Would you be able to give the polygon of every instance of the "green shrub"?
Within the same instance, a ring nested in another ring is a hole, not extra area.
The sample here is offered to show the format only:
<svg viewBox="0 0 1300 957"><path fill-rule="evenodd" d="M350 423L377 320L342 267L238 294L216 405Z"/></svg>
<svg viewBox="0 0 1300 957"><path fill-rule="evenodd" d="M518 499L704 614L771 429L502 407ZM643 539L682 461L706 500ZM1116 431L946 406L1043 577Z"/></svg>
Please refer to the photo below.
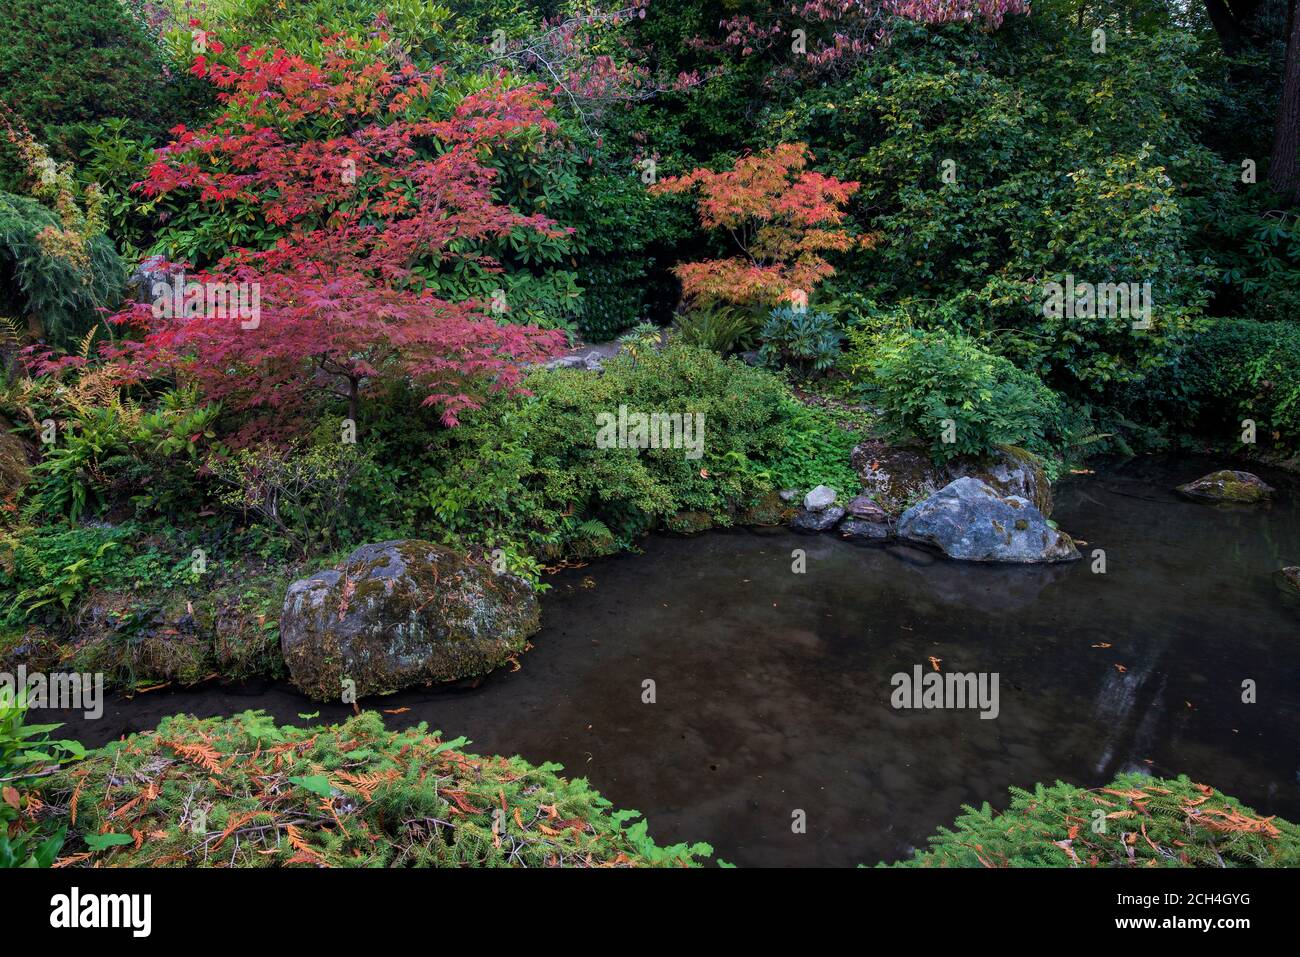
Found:
<svg viewBox="0 0 1300 957"><path fill-rule="evenodd" d="M789 367L803 375L825 372L834 366L840 355L842 335L833 317L826 312L799 310L786 306L773 309L759 333L761 342L760 355L766 364L777 367Z"/></svg>
<svg viewBox="0 0 1300 957"><path fill-rule="evenodd" d="M850 462L852 449L863 437L863 432L843 427L829 411L791 399L783 405L780 429L784 440L781 450L774 457L769 467L772 484L779 489L791 488L806 491L823 484L835 489L844 497L852 497L862 485Z"/></svg>
<svg viewBox="0 0 1300 957"><path fill-rule="evenodd" d="M36 136L62 158L75 156L84 136L79 124L116 116L130 120L136 133L161 133L173 124L173 83L164 77L164 58L146 31L120 0L8 0L0 26L0 102L21 116Z"/></svg>
<svg viewBox="0 0 1300 957"><path fill-rule="evenodd" d="M682 344L725 354L748 345L759 329L759 321L750 309L720 303L694 305L678 318L673 337Z"/></svg>
<svg viewBox="0 0 1300 957"><path fill-rule="evenodd" d="M842 81L807 91L790 107L774 112L768 139L809 142L825 172L863 183L854 203L859 231L882 236L875 248L861 252L828 283L824 294L837 298L851 293L881 302L928 305L931 311L1067 395L1101 401L1168 361L1172 344L1204 309L1211 273L1194 235L1223 214L1224 187L1240 180L1239 160L1225 161L1196 141L1211 95L1195 72L1196 38L1188 29L1109 30L1106 56L1093 54L1087 33L1056 11L1036 11L1032 17L1012 17L995 33L964 24L937 28L898 22L889 44ZM1079 282L1151 282L1152 329L1134 332L1128 318L1044 316L1044 286L1069 274Z"/></svg>
<svg viewBox="0 0 1300 957"><path fill-rule="evenodd" d="M491 545L515 541L540 556L609 553L630 546L633 540L678 511L702 512L725 525L734 507L746 504L769 486L764 466L782 448L781 418L789 392L773 375L703 350L675 344L660 351L650 349L612 358L601 375L562 369L537 371L528 378L529 397L496 400L483 410L463 417L460 427L440 434L438 449L417 484L437 523L450 535ZM688 458L681 448L597 448L598 414L618 415L620 405L635 413L701 413L705 420L700 458Z"/></svg>
<svg viewBox="0 0 1300 957"><path fill-rule="evenodd" d="M1173 428L1199 433L1223 445L1240 445L1244 419L1255 421L1258 447L1293 453L1300 450L1300 321L1214 320L1207 328L1191 337L1178 364L1151 379L1141 391L1133 415L1162 411Z"/></svg>
<svg viewBox="0 0 1300 957"><path fill-rule="evenodd" d="M208 460L208 467L217 479L230 488L220 499L228 507L257 515L302 557L328 550L338 542L338 527L345 517L347 500L354 481L365 465L368 455L354 443L345 443L335 440L307 447L285 449L267 444L238 449L227 456L214 456Z"/></svg>
<svg viewBox="0 0 1300 957"><path fill-rule="evenodd" d="M1300 867L1300 827L1278 817L1261 817L1235 799L1186 778L1162 779L1129 772L1104 788L1084 789L1058 782L1053 786L1037 785L1033 792L1013 787L1010 808L995 814L986 802L979 810L966 806L951 830L945 827L929 839L930 848L894 867Z"/></svg>
<svg viewBox="0 0 1300 957"><path fill-rule="evenodd" d="M53 341L67 342L100 321L99 309L116 305L124 285L125 268L110 240L103 234L88 237L85 242L86 260L62 254L41 235L48 230L58 230L63 225L55 212L29 197L0 192L0 314L19 321L25 327L33 317L38 328Z"/></svg>
<svg viewBox="0 0 1300 957"><path fill-rule="evenodd" d="M22 527L0 533L0 631L16 628L30 621L50 621L69 609L93 588L128 590L144 587L162 589L195 583L198 576L191 570L191 548L178 542L169 545L132 521L115 526L89 525L80 527L54 526Z"/></svg>
<svg viewBox="0 0 1300 957"><path fill-rule="evenodd" d="M39 822L34 818L39 803L31 799L36 796L34 785L41 779L35 774L55 762L70 763L85 755L85 750L78 742L67 740L50 740L49 733L58 728L57 724L33 725L24 723L27 707L24 689L0 686L0 844L0 868L25 867L50 867L64 842L66 825L49 821Z"/></svg>
<svg viewBox="0 0 1300 957"><path fill-rule="evenodd" d="M239 867L696 866L713 852L707 844L657 846L637 811L617 811L584 780L557 777L558 764L531 765L519 758L481 757L463 752L464 738L446 739L423 724L400 731L387 731L378 712L365 712L341 725L304 729L280 726L263 712L246 712L231 718L202 720L183 715L163 719L157 730L133 735L91 754L74 772L55 775L43 786L47 821L63 823L75 790L81 794L68 852L90 852L77 866L234 866ZM151 836L137 847L132 830ZM320 814L322 804L339 808L339 813Z"/></svg>
<svg viewBox="0 0 1300 957"><path fill-rule="evenodd" d="M927 444L935 461L946 461L960 454L983 455L1000 445L1022 446L1036 452L1048 450L1050 437L1063 409L1060 399L1032 374L1016 368L1009 360L985 351L975 340L960 333L905 331L874 339L867 335L850 333L856 346L848 361L852 371L863 376L862 387L866 398L882 407L882 424L897 437L916 437Z"/></svg>

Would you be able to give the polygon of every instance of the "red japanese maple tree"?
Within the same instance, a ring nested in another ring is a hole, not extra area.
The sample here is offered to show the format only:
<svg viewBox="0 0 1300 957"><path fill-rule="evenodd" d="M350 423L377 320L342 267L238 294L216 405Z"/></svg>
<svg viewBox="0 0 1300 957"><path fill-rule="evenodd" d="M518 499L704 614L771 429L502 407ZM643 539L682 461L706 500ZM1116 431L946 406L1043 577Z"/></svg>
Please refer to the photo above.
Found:
<svg viewBox="0 0 1300 957"><path fill-rule="evenodd" d="M717 172L702 168L681 176L664 179L650 189L660 193L698 193L698 216L703 227L728 230L740 254L732 257L681 264L674 271L682 283L684 297L697 303L724 302L739 305L775 305L783 301L798 302L835 271L822 254L872 244L874 237L856 238L843 227L844 206L860 184L807 170L812 155L804 143L781 144L738 159L731 171Z"/></svg>
<svg viewBox="0 0 1300 957"><path fill-rule="evenodd" d="M358 41L338 38L319 67L282 50L240 49L234 68L197 59L192 71L217 85L224 111L201 130L178 127L139 188L149 197L179 192L208 207L215 218L252 207L280 237L269 248L233 250L213 267L185 278L210 287L245 283L258 290L259 314L254 320L218 309L168 310L140 303L115 316L116 322L140 330L140 339L120 344L118 356L141 375L167 370L197 379L206 395L284 430L317 391L345 396L353 419L366 388L384 377L414 382L449 426L488 392L517 386L523 364L543 359L563 344L559 333L500 323L477 302L441 299L427 278L460 259L500 268L477 251L476 242L524 229L554 234L556 224L543 216L521 214L495 200L489 155L523 130L546 136L556 129L538 87L491 86L464 97L447 118L429 119L441 75L391 66Z"/></svg>

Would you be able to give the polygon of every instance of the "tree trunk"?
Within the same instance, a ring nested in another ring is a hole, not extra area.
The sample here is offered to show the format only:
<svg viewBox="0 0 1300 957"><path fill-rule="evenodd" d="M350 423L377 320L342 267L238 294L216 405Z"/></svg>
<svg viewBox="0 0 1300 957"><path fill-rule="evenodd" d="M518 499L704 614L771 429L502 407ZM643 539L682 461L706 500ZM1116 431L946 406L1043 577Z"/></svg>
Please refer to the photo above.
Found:
<svg viewBox="0 0 1300 957"><path fill-rule="evenodd" d="M1296 2L1291 4L1281 98L1276 115L1273 145L1269 170L1269 184L1289 202L1295 203L1300 195L1300 18L1296 14Z"/></svg>

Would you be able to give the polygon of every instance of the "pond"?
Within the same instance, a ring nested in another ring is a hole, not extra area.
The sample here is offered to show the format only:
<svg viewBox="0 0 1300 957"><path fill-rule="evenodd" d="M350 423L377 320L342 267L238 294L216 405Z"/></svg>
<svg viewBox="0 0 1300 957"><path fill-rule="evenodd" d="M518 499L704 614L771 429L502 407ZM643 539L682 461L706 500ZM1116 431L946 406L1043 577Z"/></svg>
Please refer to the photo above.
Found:
<svg viewBox="0 0 1300 957"><path fill-rule="evenodd" d="M980 566L951 562L910 546L859 547L829 536L800 536L784 530L716 532L693 538L650 537L642 552L557 573L543 602L543 626L517 672L496 673L476 688L406 692L366 704L405 712L384 715L392 727L418 722L474 741L470 750L561 762L571 776L587 776L615 805L644 811L657 842L708 840L720 857L739 865L852 865L899 859L956 816L962 803L1006 806L1008 786L1057 780L1095 787L1130 768L1209 783L1263 812L1300 821L1300 608L1276 587L1274 572L1300 560L1300 517L1294 480L1254 468L1281 491L1277 504L1224 510L1180 500L1170 489L1224 464L1200 459L1135 459L1059 483L1055 519L1084 542L1084 561L1049 567ZM61 714L70 735L96 745L180 711L207 716L263 707L287 724L319 709L321 720L344 719L351 709L310 703L285 684L212 685L111 699L98 722ZM895 709L891 676L936 668L998 675L998 716L988 721L975 709ZM806 552L806 571L792 572L796 548ZM1255 704L1242 701L1246 680L1255 682ZM1105 550L1105 573L1095 571L1094 549ZM791 827L798 811L806 817L806 834ZM644 702L646 681L654 681L654 703Z"/></svg>

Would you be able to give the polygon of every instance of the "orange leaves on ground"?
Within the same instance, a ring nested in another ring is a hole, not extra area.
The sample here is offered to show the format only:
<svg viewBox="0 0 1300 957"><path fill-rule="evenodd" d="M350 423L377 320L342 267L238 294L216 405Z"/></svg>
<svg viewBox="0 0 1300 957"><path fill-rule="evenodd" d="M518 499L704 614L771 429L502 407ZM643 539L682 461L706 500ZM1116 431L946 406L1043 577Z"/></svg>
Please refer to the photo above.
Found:
<svg viewBox="0 0 1300 957"><path fill-rule="evenodd" d="M189 744L177 741L163 741L162 743L186 760L203 768L214 774L221 773L220 753L212 745L204 743Z"/></svg>

